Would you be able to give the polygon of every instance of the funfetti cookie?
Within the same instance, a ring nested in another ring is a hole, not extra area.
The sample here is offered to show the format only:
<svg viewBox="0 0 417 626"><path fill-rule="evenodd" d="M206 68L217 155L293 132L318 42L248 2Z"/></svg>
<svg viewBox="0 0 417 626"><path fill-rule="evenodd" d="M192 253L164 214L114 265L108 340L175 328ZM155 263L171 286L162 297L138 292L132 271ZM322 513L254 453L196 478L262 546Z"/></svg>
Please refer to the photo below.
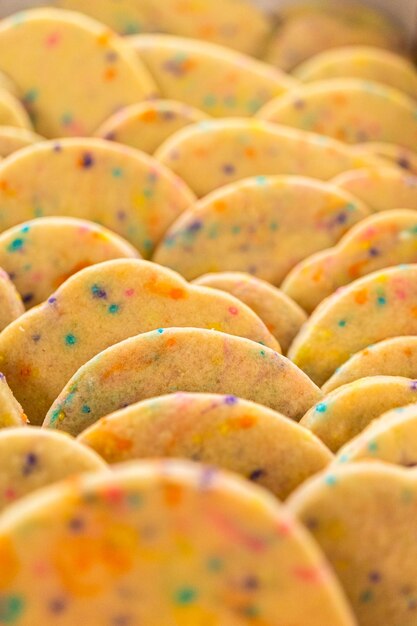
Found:
<svg viewBox="0 0 417 626"><path fill-rule="evenodd" d="M380 626L387 623L408 626L415 626L415 589L417 552L415 538L417 530L417 504L416 472L384 463L363 462L335 466L302 485L289 500L289 508L311 532L333 567L355 611L359 626Z"/></svg>
<svg viewBox="0 0 417 626"><path fill-rule="evenodd" d="M368 460L378 460L406 467L413 467L417 465L417 404L411 404L407 406L399 407L387 412L376 419L361 433L341 448L335 460L337 464Z"/></svg>
<svg viewBox="0 0 417 626"><path fill-rule="evenodd" d="M405 43L405 38L404 34L392 17L386 15L367 6L361 2L335 2L332 0L314 2L292 3L280 9L281 24L270 41L267 51L266 58L269 62L289 71L304 61L327 49L353 45L366 45L391 49L397 51L404 51Z"/></svg>
<svg viewBox="0 0 417 626"><path fill-rule="evenodd" d="M24 313L25 309L22 299L13 283L10 279L8 274L0 266L0 332L12 322L18 318Z"/></svg>
<svg viewBox="0 0 417 626"><path fill-rule="evenodd" d="M355 150L358 154L365 155L374 155L378 158L382 157L388 164L397 166L409 173L417 176L417 153L404 147L389 143L377 142L370 142L356 145Z"/></svg>
<svg viewBox="0 0 417 626"><path fill-rule="evenodd" d="M9 126L26 129L31 129L32 127L30 119L26 111L18 99L8 91L1 86L0 87L0 126Z"/></svg>
<svg viewBox="0 0 417 626"><path fill-rule="evenodd" d="M417 134L416 100L395 89L376 82L347 78L317 81L299 88L273 100L259 111L257 115L260 119L297 128L306 131L319 133L347 143L357 144L366 141L378 141L395 143L414 150Z"/></svg>
<svg viewBox="0 0 417 626"><path fill-rule="evenodd" d="M407 263L417 263L417 211L393 210L379 213L364 219L349 230L335 247L315 254L301 262L291 271L282 285L282 289L309 313L323 300L341 287L360 277L382 268Z"/></svg>
<svg viewBox="0 0 417 626"><path fill-rule="evenodd" d="M326 395L316 406L311 408L301 420L301 425L310 430L323 441L330 450L336 452L345 444L356 436L368 426L373 420L392 408L403 406L417 401L417 381L402 377L388 376L370 376L342 386Z"/></svg>
<svg viewBox="0 0 417 626"><path fill-rule="evenodd" d="M319 385L323 385L338 368L357 352L376 342L392 337L404 335L417 335L417 265L395 267L378 271L355 281L328 298L315 310L294 341L289 351L289 357Z"/></svg>
<svg viewBox="0 0 417 626"><path fill-rule="evenodd" d="M41 136L26 128L19 128L12 126L0 126L0 157L6 157L20 149L38 143L44 139Z"/></svg>
<svg viewBox="0 0 417 626"><path fill-rule="evenodd" d="M0 431L0 512L13 502L31 492L53 483L78 474L106 469L106 464L102 458L90 448L82 445L71 437L65 434L35 427L28 428L10 428Z"/></svg>
<svg viewBox="0 0 417 626"><path fill-rule="evenodd" d="M37 217L54 216L79 217L100 223L127 239L145 256L149 256L155 244L178 215L194 201L195 197L184 183L152 158L134 149L97 138L69 138L58 141L44 142L20 151L0 164L0 231Z"/></svg>
<svg viewBox="0 0 417 626"><path fill-rule="evenodd" d="M27 424L27 417L18 401L17 401L7 383L5 376L0 372L0 429L19 426L23 426Z"/></svg>
<svg viewBox="0 0 417 626"><path fill-rule="evenodd" d="M259 61L224 47L194 39L188 39L158 34L156 35L137 35L128 40L140 59L150 72L163 97L183 101L215 117L251 116L270 100L285 93L298 85L298 81L279 70Z"/></svg>
<svg viewBox="0 0 417 626"><path fill-rule="evenodd" d="M103 418L78 436L78 440L90 447L111 464L135 459L175 457L188 459L217 466L238 473L270 490L280 499L284 499L300 484L310 476L325 468L333 459L332 455L319 439L293 421L263 406L231 396L191 393L177 393L140 402Z"/></svg>
<svg viewBox="0 0 417 626"><path fill-rule="evenodd" d="M29 311L0 335L0 363L11 387L26 410L32 423L41 423L49 407L65 384L80 366L102 350L126 338L162 327L179 326L191 326L216 329L223 332L243 336L279 351L279 344L256 314L238 299L221 291L190 285L174 272L149 262L133 259L119 259L88 267L69 278L45 303Z"/></svg>
<svg viewBox="0 0 417 626"><path fill-rule="evenodd" d="M139 253L129 243L111 231L90 221L64 217L48 217L36 219L14 227L0 234L0 265L8 274L21 296L27 309L44 301L66 280L75 273L91 265L118 258L139 258Z"/></svg>
<svg viewBox="0 0 417 626"><path fill-rule="evenodd" d="M252 274L278 286L290 270L302 259L314 252L335 244L349 227L369 214L368 208L349 194L341 193L337 187L312 179L290 176L271 177L259 176L228 185L200 200L181 216L167 232L157 248L153 258L157 262L173 268L190 280L208 272L236 270Z"/></svg>
<svg viewBox="0 0 417 626"><path fill-rule="evenodd" d="M113 115L94 133L101 138L128 145L152 155L164 141L177 131L193 123L204 120L208 117L201 111L184 103L172 100L151 100L125 107Z"/></svg>
<svg viewBox="0 0 417 626"><path fill-rule="evenodd" d="M97 19L123 35L148 32L164 32L186 37L193 37L214 42L250 54L258 55L265 45L265 41L271 30L271 21L254 4L246 0L223 0L220 11L218 5L209 0L195 0L185 3L178 3L178 0L165 0L159 4L152 0L89 0L87 4L84 0L58 0L58 7L83 12Z"/></svg>
<svg viewBox="0 0 417 626"><path fill-rule="evenodd" d="M99 472L44 489L9 508L0 519L0 542L3 568L2 579L2 599L7 611L11 604L15 626L29 626L59 620L62 626L73 626L78 620L86 624L94 615L94 626L124 624L215 626L245 626L249 623L282 626L301 623L305 626L356 626L351 611L334 575L314 542L303 528L272 495L234 475L196 464L167 460L137 463L108 472ZM33 576L39 565L43 564L42 575Z"/></svg>
<svg viewBox="0 0 417 626"><path fill-rule="evenodd" d="M417 210L417 177L398 168L392 167L368 167L366 168L353 170L341 174L334 178L332 182L339 187L353 194L358 198L367 203L370 208L375 211L384 211L392 209L404 208Z"/></svg>
<svg viewBox="0 0 417 626"><path fill-rule="evenodd" d="M252 176L279 175L291 174L327 180L347 170L369 166L369 157L357 154L344 144L322 136L276 125L261 120L245 119L228 119L226 120L210 120L190 126L177 132L158 149L155 156L163 163L183 179L198 196L203 196L222 186Z"/></svg>
<svg viewBox="0 0 417 626"><path fill-rule="evenodd" d="M192 328L163 328L128 339L109 348L81 367L61 392L46 415L44 426L59 429L78 434L102 417L138 401L176 391L214 393L232 395L262 404L295 420L300 419L308 409L320 399L321 393L308 377L290 361L273 350L249 340L212 330Z"/></svg>
<svg viewBox="0 0 417 626"><path fill-rule="evenodd" d="M228 292L245 303L263 320L269 330L277 339L282 349L285 353L294 338L307 318L306 313L290 298L280 290L263 280L242 272L221 272L204 275L193 281L197 285L215 288Z"/></svg>
<svg viewBox="0 0 417 626"><path fill-rule="evenodd" d="M340 367L336 371L330 379L323 386L323 391L327 393L343 385L368 376L382 375L389 376L401 376L411 378L417 378L417 336L400 336L384 340L369 346L355 354Z"/></svg>
<svg viewBox="0 0 417 626"><path fill-rule="evenodd" d="M89 135L117 109L142 100L156 93L156 88L150 76L126 43L119 37L102 24L80 14L49 8L41 8L20 13L3 20L0 26L0 70L10 76L15 83L23 100L30 112L36 131L48 138L55 137Z"/></svg>
<svg viewBox="0 0 417 626"><path fill-rule="evenodd" d="M379 49L375 47L354 46L333 50L329 50L315 56L296 68L294 75L302 81L307 82L338 78L358 78L378 82L396 88L412 97L417 99L417 72L413 63L404 57L386 50Z"/></svg>

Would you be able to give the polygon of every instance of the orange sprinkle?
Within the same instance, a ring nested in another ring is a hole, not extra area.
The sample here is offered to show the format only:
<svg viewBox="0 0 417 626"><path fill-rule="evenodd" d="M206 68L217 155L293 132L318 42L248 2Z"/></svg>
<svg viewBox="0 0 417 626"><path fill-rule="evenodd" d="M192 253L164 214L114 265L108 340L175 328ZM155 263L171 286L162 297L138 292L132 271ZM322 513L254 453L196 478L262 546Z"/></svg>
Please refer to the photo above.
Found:
<svg viewBox="0 0 417 626"><path fill-rule="evenodd" d="M354 298L356 303L361 305L366 303L368 300L368 293L366 289L362 289L354 294Z"/></svg>
<svg viewBox="0 0 417 626"><path fill-rule="evenodd" d="M255 158L256 156L256 152L255 148L251 147L246 147L244 153L245 151L245 155L249 158Z"/></svg>
<svg viewBox="0 0 417 626"><path fill-rule="evenodd" d="M244 430L252 428L256 423L258 419L254 416L248 415L244 415L236 418L232 418L229 422L229 426L237 430Z"/></svg>
<svg viewBox="0 0 417 626"><path fill-rule="evenodd" d="M165 503L167 506L172 508L178 506L181 502L183 498L183 489L180 485L172 483L166 483L163 487L163 495Z"/></svg>
<svg viewBox="0 0 417 626"><path fill-rule="evenodd" d="M19 571L19 564L18 557L11 540L5 536L0 536L0 561L1 565L0 572L0 589L6 589L13 581Z"/></svg>
<svg viewBox="0 0 417 626"><path fill-rule="evenodd" d="M98 45L107 46L112 36L112 32L108 30L106 31L105 31L97 37L97 42L100 44Z"/></svg>
<svg viewBox="0 0 417 626"><path fill-rule="evenodd" d="M417 318L417 306L413 306L412 308L411 306L411 313L413 317Z"/></svg>
<svg viewBox="0 0 417 626"><path fill-rule="evenodd" d="M175 338L173 337L167 340L165 344L167 348L168 347L172 347L175 346L177 342Z"/></svg>
<svg viewBox="0 0 417 626"><path fill-rule="evenodd" d="M106 69L104 73L104 78L106 81L110 81L114 80L117 75L117 72L115 68L110 67Z"/></svg>
<svg viewBox="0 0 417 626"><path fill-rule="evenodd" d="M148 123L157 121L158 118L158 114L156 110L152 109L145 111L139 116L141 120Z"/></svg>
<svg viewBox="0 0 417 626"><path fill-rule="evenodd" d="M184 299L186 296L184 289L180 288L172 288L170 292L170 297L175 300Z"/></svg>
<svg viewBox="0 0 417 626"><path fill-rule="evenodd" d="M227 204L225 201L221 200L216 200L213 205L215 210L218 212L222 212L226 210L227 208Z"/></svg>

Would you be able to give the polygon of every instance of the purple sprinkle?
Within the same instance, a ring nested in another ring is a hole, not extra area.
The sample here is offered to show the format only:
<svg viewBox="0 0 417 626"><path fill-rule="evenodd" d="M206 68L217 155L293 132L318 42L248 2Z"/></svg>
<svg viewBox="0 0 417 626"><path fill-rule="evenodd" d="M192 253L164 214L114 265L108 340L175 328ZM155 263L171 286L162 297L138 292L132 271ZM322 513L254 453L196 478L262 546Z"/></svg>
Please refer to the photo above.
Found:
<svg viewBox="0 0 417 626"><path fill-rule="evenodd" d="M243 587L249 590L254 590L259 588L259 581L256 577L252 576L248 576L243 582Z"/></svg>
<svg viewBox="0 0 417 626"><path fill-rule="evenodd" d="M234 165L229 163L230 164L225 164L222 169L224 173L230 175L235 173L236 171L235 167Z"/></svg>
<svg viewBox="0 0 417 626"><path fill-rule="evenodd" d="M49 298L48 301L49 304L55 304L57 302L57 298L53 296Z"/></svg>
<svg viewBox="0 0 417 626"><path fill-rule="evenodd" d="M117 61L118 57L117 53L113 51L111 51L106 54L106 60L111 63Z"/></svg>
<svg viewBox="0 0 417 626"><path fill-rule="evenodd" d="M170 121L176 119L176 114L172 111L164 111L162 115L164 120Z"/></svg>
<svg viewBox="0 0 417 626"><path fill-rule="evenodd" d="M91 291L94 298L104 299L107 298L107 294L105 290L100 287L96 284L95 284L91 287Z"/></svg>
<svg viewBox="0 0 417 626"><path fill-rule="evenodd" d="M92 154L87 152L82 155L81 160L81 166L86 169L91 168L94 164L94 159Z"/></svg>
<svg viewBox="0 0 417 626"><path fill-rule="evenodd" d="M105 138L106 140L110 141L114 141L116 138L116 133L113 131L109 131L111 132L106 133Z"/></svg>
<svg viewBox="0 0 417 626"><path fill-rule="evenodd" d="M120 221L124 221L126 219L127 215L125 211L121 210L120 209L117 213L117 219Z"/></svg>
<svg viewBox="0 0 417 626"><path fill-rule="evenodd" d="M41 334L34 334L33 336L32 334L32 339L35 343L39 342L39 341L41 338Z"/></svg>
<svg viewBox="0 0 417 626"><path fill-rule="evenodd" d="M249 479L253 481L257 481L258 480L266 475L266 471L262 469L256 469L249 475Z"/></svg>
<svg viewBox="0 0 417 626"><path fill-rule="evenodd" d="M340 224L344 224L347 220L347 217L345 213L340 213L337 217L336 221Z"/></svg>
<svg viewBox="0 0 417 626"><path fill-rule="evenodd" d="M400 167L404 169L409 170L411 169L410 165L410 161L408 159L404 157L400 157L397 162Z"/></svg>
<svg viewBox="0 0 417 626"><path fill-rule="evenodd" d="M5 380L5 375L2 373L0 373L0 380Z"/></svg>
<svg viewBox="0 0 417 626"><path fill-rule="evenodd" d="M27 476L27 475L31 474L34 469L38 463L38 458L36 454L32 453L28 453L25 459L25 463L22 471L23 475Z"/></svg>
<svg viewBox="0 0 417 626"><path fill-rule="evenodd" d="M305 523L305 524L308 529L312 531L316 529L319 525L318 520L314 518L308 518Z"/></svg>
<svg viewBox="0 0 417 626"><path fill-rule="evenodd" d="M379 572L375 571L371 571L369 574L369 580L374 583L377 583L381 581L381 575Z"/></svg>
<svg viewBox="0 0 417 626"><path fill-rule="evenodd" d="M379 256L380 253L378 249L373 247L369 250L369 255L374 257Z"/></svg>
<svg viewBox="0 0 417 626"><path fill-rule="evenodd" d="M226 396L225 400L225 404L230 405L234 405L238 403L238 398L234 397L236 396Z"/></svg>
<svg viewBox="0 0 417 626"><path fill-rule="evenodd" d="M82 530L84 526L84 523L82 519L78 518L74 518L70 520L69 525L70 529L74 532L78 532Z"/></svg>
<svg viewBox="0 0 417 626"><path fill-rule="evenodd" d="M49 608L51 612L56 614L61 613L66 609L66 602L64 599L56 598L58 599L53 599L49 604Z"/></svg>
<svg viewBox="0 0 417 626"><path fill-rule="evenodd" d="M192 222L187 229L188 232L198 232L202 227L202 222L198 220Z"/></svg>
<svg viewBox="0 0 417 626"><path fill-rule="evenodd" d="M53 146L53 151L58 153L62 151L62 146L59 142L55 142Z"/></svg>
<svg viewBox="0 0 417 626"><path fill-rule="evenodd" d="M26 304L30 303L33 299L34 298L34 294L32 293L27 293L29 294L25 294L22 298L23 302Z"/></svg>
<svg viewBox="0 0 417 626"><path fill-rule="evenodd" d="M414 391L416 391L417 389L417 380L413 380L410 385L410 389Z"/></svg>
<svg viewBox="0 0 417 626"><path fill-rule="evenodd" d="M202 490L207 489L210 487L213 482L214 479L217 474L217 469L213 467L208 466L203 468L200 475L199 485Z"/></svg>

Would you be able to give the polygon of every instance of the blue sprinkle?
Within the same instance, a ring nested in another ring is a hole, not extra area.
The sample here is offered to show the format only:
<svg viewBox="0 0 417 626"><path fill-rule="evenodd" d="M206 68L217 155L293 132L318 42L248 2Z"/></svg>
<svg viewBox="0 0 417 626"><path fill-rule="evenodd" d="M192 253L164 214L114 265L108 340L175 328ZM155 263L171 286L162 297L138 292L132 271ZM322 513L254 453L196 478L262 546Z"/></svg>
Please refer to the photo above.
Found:
<svg viewBox="0 0 417 626"><path fill-rule="evenodd" d="M320 403L316 405L315 410L316 412L323 413L327 411L327 405L324 403Z"/></svg>

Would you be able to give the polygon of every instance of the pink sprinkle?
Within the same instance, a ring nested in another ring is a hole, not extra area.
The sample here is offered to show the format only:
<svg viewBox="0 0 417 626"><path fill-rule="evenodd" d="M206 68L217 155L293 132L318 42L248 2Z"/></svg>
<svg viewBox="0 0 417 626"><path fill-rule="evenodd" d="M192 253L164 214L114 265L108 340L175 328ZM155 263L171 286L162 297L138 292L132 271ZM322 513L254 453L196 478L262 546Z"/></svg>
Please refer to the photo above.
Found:
<svg viewBox="0 0 417 626"><path fill-rule="evenodd" d="M4 494L6 499L10 501L15 499L17 494L16 493L14 489L10 488L9 488L5 490Z"/></svg>
<svg viewBox="0 0 417 626"><path fill-rule="evenodd" d="M46 574L48 571L48 565L44 562L41 561L33 563L32 570L33 574L41 576Z"/></svg>
<svg viewBox="0 0 417 626"><path fill-rule="evenodd" d="M47 47L54 47L60 43L61 37L60 33L56 32L52 33L47 37L46 42Z"/></svg>
<svg viewBox="0 0 417 626"><path fill-rule="evenodd" d="M234 315L238 315L239 311L237 307L231 306L233 307L229 307L229 309L228 309L230 314Z"/></svg>
<svg viewBox="0 0 417 626"><path fill-rule="evenodd" d="M292 529L290 521L282 520L280 520L280 521L277 528L278 532L281 536L289 536L291 533Z"/></svg>
<svg viewBox="0 0 417 626"><path fill-rule="evenodd" d="M294 568L293 572L295 577L304 582L311 583L320 583L322 579L322 573L319 568L309 567L303 567L302 566Z"/></svg>
<svg viewBox="0 0 417 626"><path fill-rule="evenodd" d="M396 295L399 300L405 300L407 296L406 297L406 292L402 289L396 289L395 292Z"/></svg>
<svg viewBox="0 0 417 626"><path fill-rule="evenodd" d="M133 294L134 296L135 290L132 288L125 290L125 294L127 297L131 297Z"/></svg>

